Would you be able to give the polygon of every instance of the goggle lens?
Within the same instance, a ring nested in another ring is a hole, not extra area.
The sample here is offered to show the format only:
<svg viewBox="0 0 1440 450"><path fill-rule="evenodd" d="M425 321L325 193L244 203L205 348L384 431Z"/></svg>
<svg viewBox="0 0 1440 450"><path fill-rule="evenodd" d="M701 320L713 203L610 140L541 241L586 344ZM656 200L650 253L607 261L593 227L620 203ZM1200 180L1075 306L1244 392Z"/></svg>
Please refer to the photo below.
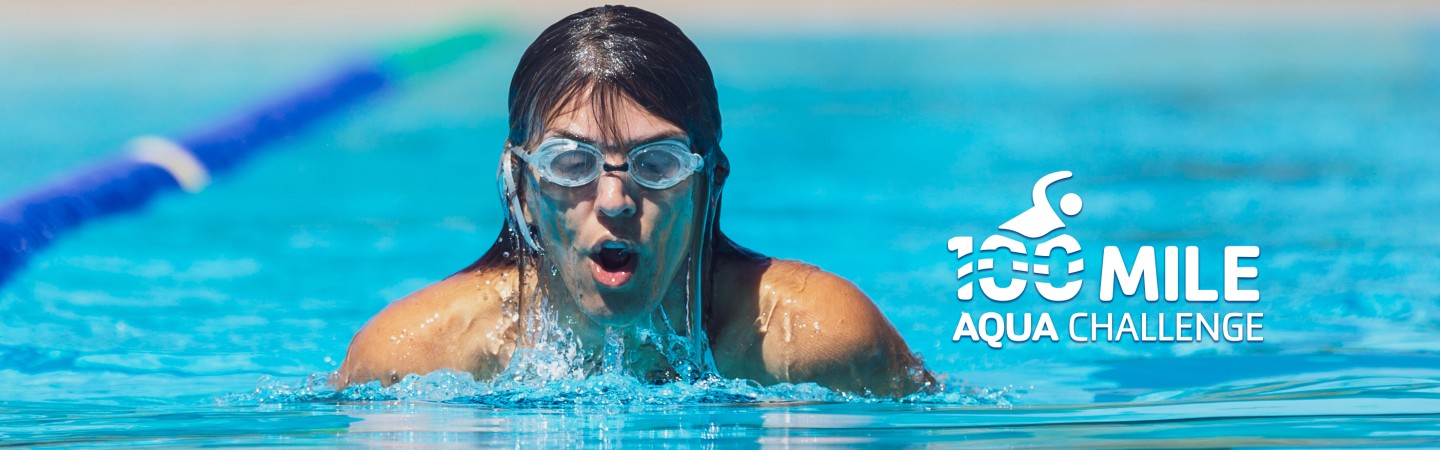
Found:
<svg viewBox="0 0 1440 450"><path fill-rule="evenodd" d="M592 153L577 149L573 149L560 152L553 157L548 164L549 170L557 177L565 180L588 182L588 177L595 173L601 163Z"/></svg>
<svg viewBox="0 0 1440 450"><path fill-rule="evenodd" d="M680 155L690 153L674 145L661 144L644 147L631 154L629 160L632 165L630 170L632 177L649 182L659 184L665 184L669 179L682 178L689 173L684 170Z"/></svg>

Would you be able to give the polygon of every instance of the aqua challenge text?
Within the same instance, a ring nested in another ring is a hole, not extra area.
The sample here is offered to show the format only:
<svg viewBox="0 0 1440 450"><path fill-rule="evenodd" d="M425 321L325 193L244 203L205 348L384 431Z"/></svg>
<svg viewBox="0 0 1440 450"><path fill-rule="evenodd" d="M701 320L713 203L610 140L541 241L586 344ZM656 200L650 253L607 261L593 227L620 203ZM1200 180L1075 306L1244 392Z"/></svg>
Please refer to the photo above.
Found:
<svg viewBox="0 0 1440 450"><path fill-rule="evenodd" d="M1045 188L1072 175L1067 171L1048 174L1037 182L1032 193L1033 207L998 227L1001 232L986 237L977 248L970 236L951 237L946 248L959 259L957 299L967 303L974 298L977 278L981 294L993 302L1007 303L1018 299L1032 284L1041 298L1054 303L1070 302L1079 294L1085 281L1079 277L1085 269L1080 243L1070 235L1059 232L1066 226L1047 201ZM1033 313L963 312L957 324L951 341L970 340L999 350L1006 341L1014 343L1045 341L1057 342L1064 336L1076 343L1113 342L1181 343L1186 342L1264 342L1261 335L1263 312L1077 312L1064 319L1062 331L1048 312ZM1128 260L1117 246L1104 247L1101 257L1098 300L1104 305L1114 301L1116 286L1126 298L1141 293L1147 303L1158 303L1163 295L1166 302L1213 303L1220 301L1250 304L1261 300L1259 290L1242 288L1242 281L1256 279L1259 271L1247 261L1261 256L1259 246L1240 245L1223 248L1223 290L1202 288L1200 279L1201 253L1197 246L1184 247L1184 266L1180 264L1181 248L1167 245L1161 251L1163 265L1157 263L1157 248L1143 245ZM1080 196L1069 192L1060 201L1060 211L1067 216L1078 216L1083 206ZM997 259L1009 260L1009 282L1003 286L997 280ZM1033 244L1034 253L1027 252L1026 242Z"/></svg>

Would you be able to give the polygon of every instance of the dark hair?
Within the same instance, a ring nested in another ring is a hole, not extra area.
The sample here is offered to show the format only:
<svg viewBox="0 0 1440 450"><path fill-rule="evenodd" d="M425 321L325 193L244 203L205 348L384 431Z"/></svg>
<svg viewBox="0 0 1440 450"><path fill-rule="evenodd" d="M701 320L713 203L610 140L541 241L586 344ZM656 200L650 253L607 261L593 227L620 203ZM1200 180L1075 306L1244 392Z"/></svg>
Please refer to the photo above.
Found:
<svg viewBox="0 0 1440 450"><path fill-rule="evenodd" d="M705 155L718 152L721 133L721 119L713 76L706 60L691 40L674 24L656 14L638 8L623 6L600 6L575 13L548 27L525 51L512 78L509 96L509 145L524 146L545 130L539 128L565 112L562 107L575 104L579 96L588 93L609 141L618 134L618 123L604 118L611 117L620 102L628 99L655 116L675 124L688 134L695 152Z"/></svg>

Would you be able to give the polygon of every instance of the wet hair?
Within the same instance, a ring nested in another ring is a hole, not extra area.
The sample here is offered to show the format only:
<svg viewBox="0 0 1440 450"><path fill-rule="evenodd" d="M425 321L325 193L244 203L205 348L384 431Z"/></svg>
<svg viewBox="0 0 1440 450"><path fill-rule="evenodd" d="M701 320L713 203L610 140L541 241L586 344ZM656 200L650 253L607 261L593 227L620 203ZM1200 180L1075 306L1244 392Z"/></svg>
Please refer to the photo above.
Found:
<svg viewBox="0 0 1440 450"><path fill-rule="evenodd" d="M578 104L581 95L587 95L598 116L606 141L616 142L619 124L613 119L621 102L629 100L650 113L679 127L689 136L693 151L705 155L717 152L721 134L721 119L713 76L707 61L691 40L674 24L658 15L638 8L623 6L600 6L575 13L548 27L525 51L512 78L509 94L509 145L525 146L544 132L544 125L566 112L564 106Z"/></svg>
<svg viewBox="0 0 1440 450"><path fill-rule="evenodd" d="M548 123L566 113L585 95L596 113L604 141L618 143L621 125L615 118L623 101L631 101L654 116L676 125L689 137L692 151L705 157L707 172L717 190L729 173L728 161L720 149L721 119L713 74L701 51L676 25L654 13L628 6L610 5L590 8L566 17L545 29L524 52L512 77L509 95L509 130L506 146L526 147L541 137ZM515 264L524 247L517 232L508 220L494 246L464 272L484 267ZM714 234L700 239L716 238L728 243L713 226L707 227ZM718 220L718 196L713 213L712 220Z"/></svg>

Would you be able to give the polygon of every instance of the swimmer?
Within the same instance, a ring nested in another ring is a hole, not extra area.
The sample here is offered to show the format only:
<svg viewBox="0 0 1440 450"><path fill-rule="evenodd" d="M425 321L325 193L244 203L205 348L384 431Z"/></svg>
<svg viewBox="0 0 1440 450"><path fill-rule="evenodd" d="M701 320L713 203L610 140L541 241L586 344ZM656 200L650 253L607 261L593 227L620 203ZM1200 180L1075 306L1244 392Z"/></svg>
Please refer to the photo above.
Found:
<svg viewBox="0 0 1440 450"><path fill-rule="evenodd" d="M472 265L383 309L357 333L333 381L340 387L377 380L388 385L407 375L454 368L486 381L505 370L517 353L545 339L537 329L548 324L578 346L584 373L599 372L607 341L624 343L626 371L657 383L712 375L753 380L763 384L813 382L836 390L899 397L935 386L935 380L871 300L848 280L805 263L767 257L737 245L718 229L720 193L731 167L720 147L721 121L712 73L700 51L674 24L655 14L633 7L603 6L576 13L547 28L522 55L510 85L509 134L500 158L501 203L507 217L497 242ZM823 156L823 149L783 149Z"/></svg>

